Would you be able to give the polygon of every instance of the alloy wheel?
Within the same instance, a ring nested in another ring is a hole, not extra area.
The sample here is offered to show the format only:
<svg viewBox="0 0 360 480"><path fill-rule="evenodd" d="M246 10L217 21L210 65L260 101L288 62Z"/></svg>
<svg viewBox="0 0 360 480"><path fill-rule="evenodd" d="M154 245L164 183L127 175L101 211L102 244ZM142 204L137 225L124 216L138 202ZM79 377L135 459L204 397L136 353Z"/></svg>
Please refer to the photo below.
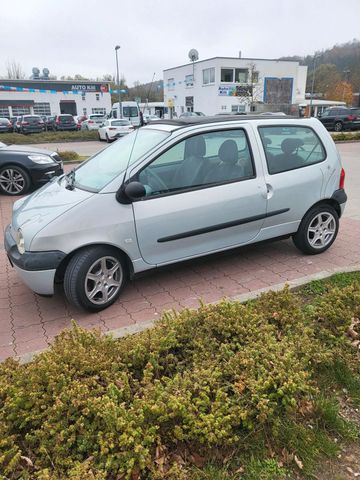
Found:
<svg viewBox="0 0 360 480"><path fill-rule="evenodd" d="M328 245L332 240L336 232L336 221L334 217L331 213L327 212L322 212L315 216L309 225L307 235L308 241L311 246L316 249L321 249Z"/></svg>
<svg viewBox="0 0 360 480"><path fill-rule="evenodd" d="M25 187L26 181L22 174L17 170L13 168L9 168L2 171L0 175L0 185L4 191L12 195L21 193Z"/></svg>
<svg viewBox="0 0 360 480"><path fill-rule="evenodd" d="M123 280L123 273L122 266L119 260L111 256L106 256L97 260L92 264L87 273L85 279L85 294L89 301L96 305L102 305L110 301L118 292L121 287Z"/></svg>

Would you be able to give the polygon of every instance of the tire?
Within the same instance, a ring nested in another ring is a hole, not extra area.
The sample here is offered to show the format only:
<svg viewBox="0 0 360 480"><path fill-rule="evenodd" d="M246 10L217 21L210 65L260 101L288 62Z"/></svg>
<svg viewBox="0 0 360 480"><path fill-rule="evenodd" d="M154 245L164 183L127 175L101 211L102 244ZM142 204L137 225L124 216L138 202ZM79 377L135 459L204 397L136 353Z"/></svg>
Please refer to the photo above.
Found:
<svg viewBox="0 0 360 480"><path fill-rule="evenodd" d="M343 125L341 121L337 121L336 123L335 121L334 127L334 131L337 132L341 132L343 129Z"/></svg>
<svg viewBox="0 0 360 480"><path fill-rule="evenodd" d="M312 255L321 253L327 250L333 243L336 239L339 227L339 217L337 212L332 206L325 204L312 207L301 221L298 231L293 237L293 240L296 247L304 253Z"/></svg>
<svg viewBox="0 0 360 480"><path fill-rule="evenodd" d="M77 307L94 312L103 310L115 302L119 296L127 280L127 273L124 260L117 250L113 248L105 246L93 246L80 251L73 256L67 266L64 277L64 290L68 301ZM111 277L106 277L105 268L109 274L110 268L114 268L117 267ZM113 280L114 285L108 285Z"/></svg>
<svg viewBox="0 0 360 480"><path fill-rule="evenodd" d="M29 174L25 170L20 167L16 165L8 165L0 168L0 192L7 195L22 195L26 193L30 188L31 184L31 180Z"/></svg>
<svg viewBox="0 0 360 480"><path fill-rule="evenodd" d="M109 139L107 132L106 134L106 141L107 143L111 143L110 137Z"/></svg>

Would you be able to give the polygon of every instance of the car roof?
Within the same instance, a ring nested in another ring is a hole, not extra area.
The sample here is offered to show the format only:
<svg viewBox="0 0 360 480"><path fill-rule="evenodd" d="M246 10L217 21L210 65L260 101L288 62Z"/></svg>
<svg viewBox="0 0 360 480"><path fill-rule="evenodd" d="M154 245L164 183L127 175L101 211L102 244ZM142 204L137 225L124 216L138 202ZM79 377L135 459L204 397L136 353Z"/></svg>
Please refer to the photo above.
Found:
<svg viewBox="0 0 360 480"><path fill-rule="evenodd" d="M273 121L277 119L281 120L292 119L298 119L298 117L287 115L267 115L269 116L261 115L245 115L247 116L229 115L230 116L224 115L224 117L220 116L194 116L184 117L177 119L161 119L157 121L152 122L152 125L157 125L164 124L176 127L185 127L193 125L198 125L216 123L221 123L257 120L261 120L262 121L268 119Z"/></svg>

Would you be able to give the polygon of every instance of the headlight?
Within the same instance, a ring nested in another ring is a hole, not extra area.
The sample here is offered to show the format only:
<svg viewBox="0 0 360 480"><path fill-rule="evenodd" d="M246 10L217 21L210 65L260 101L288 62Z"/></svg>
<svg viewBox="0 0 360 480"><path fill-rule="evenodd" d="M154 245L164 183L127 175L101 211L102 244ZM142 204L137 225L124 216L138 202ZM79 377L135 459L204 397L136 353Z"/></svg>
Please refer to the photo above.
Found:
<svg viewBox="0 0 360 480"><path fill-rule="evenodd" d="M21 229L19 228L16 232L16 242L18 250L20 254L24 254L25 252L25 244L23 235Z"/></svg>
<svg viewBox="0 0 360 480"><path fill-rule="evenodd" d="M57 162L49 156L41 154L36 154L38 155L29 155L28 158L34 162L40 164L52 164Z"/></svg>

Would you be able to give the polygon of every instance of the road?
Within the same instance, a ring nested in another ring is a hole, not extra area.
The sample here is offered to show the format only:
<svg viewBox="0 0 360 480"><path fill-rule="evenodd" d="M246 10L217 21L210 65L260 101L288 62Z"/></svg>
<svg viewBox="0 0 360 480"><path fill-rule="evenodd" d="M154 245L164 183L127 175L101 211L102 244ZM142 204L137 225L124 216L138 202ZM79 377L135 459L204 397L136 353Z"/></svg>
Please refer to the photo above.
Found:
<svg viewBox="0 0 360 480"><path fill-rule="evenodd" d="M67 142L49 143L37 144L23 145L33 148L37 147L43 149L47 149L53 151L74 151L83 156L90 156L96 153L106 147L108 145L104 142L94 141L86 141L82 142Z"/></svg>

